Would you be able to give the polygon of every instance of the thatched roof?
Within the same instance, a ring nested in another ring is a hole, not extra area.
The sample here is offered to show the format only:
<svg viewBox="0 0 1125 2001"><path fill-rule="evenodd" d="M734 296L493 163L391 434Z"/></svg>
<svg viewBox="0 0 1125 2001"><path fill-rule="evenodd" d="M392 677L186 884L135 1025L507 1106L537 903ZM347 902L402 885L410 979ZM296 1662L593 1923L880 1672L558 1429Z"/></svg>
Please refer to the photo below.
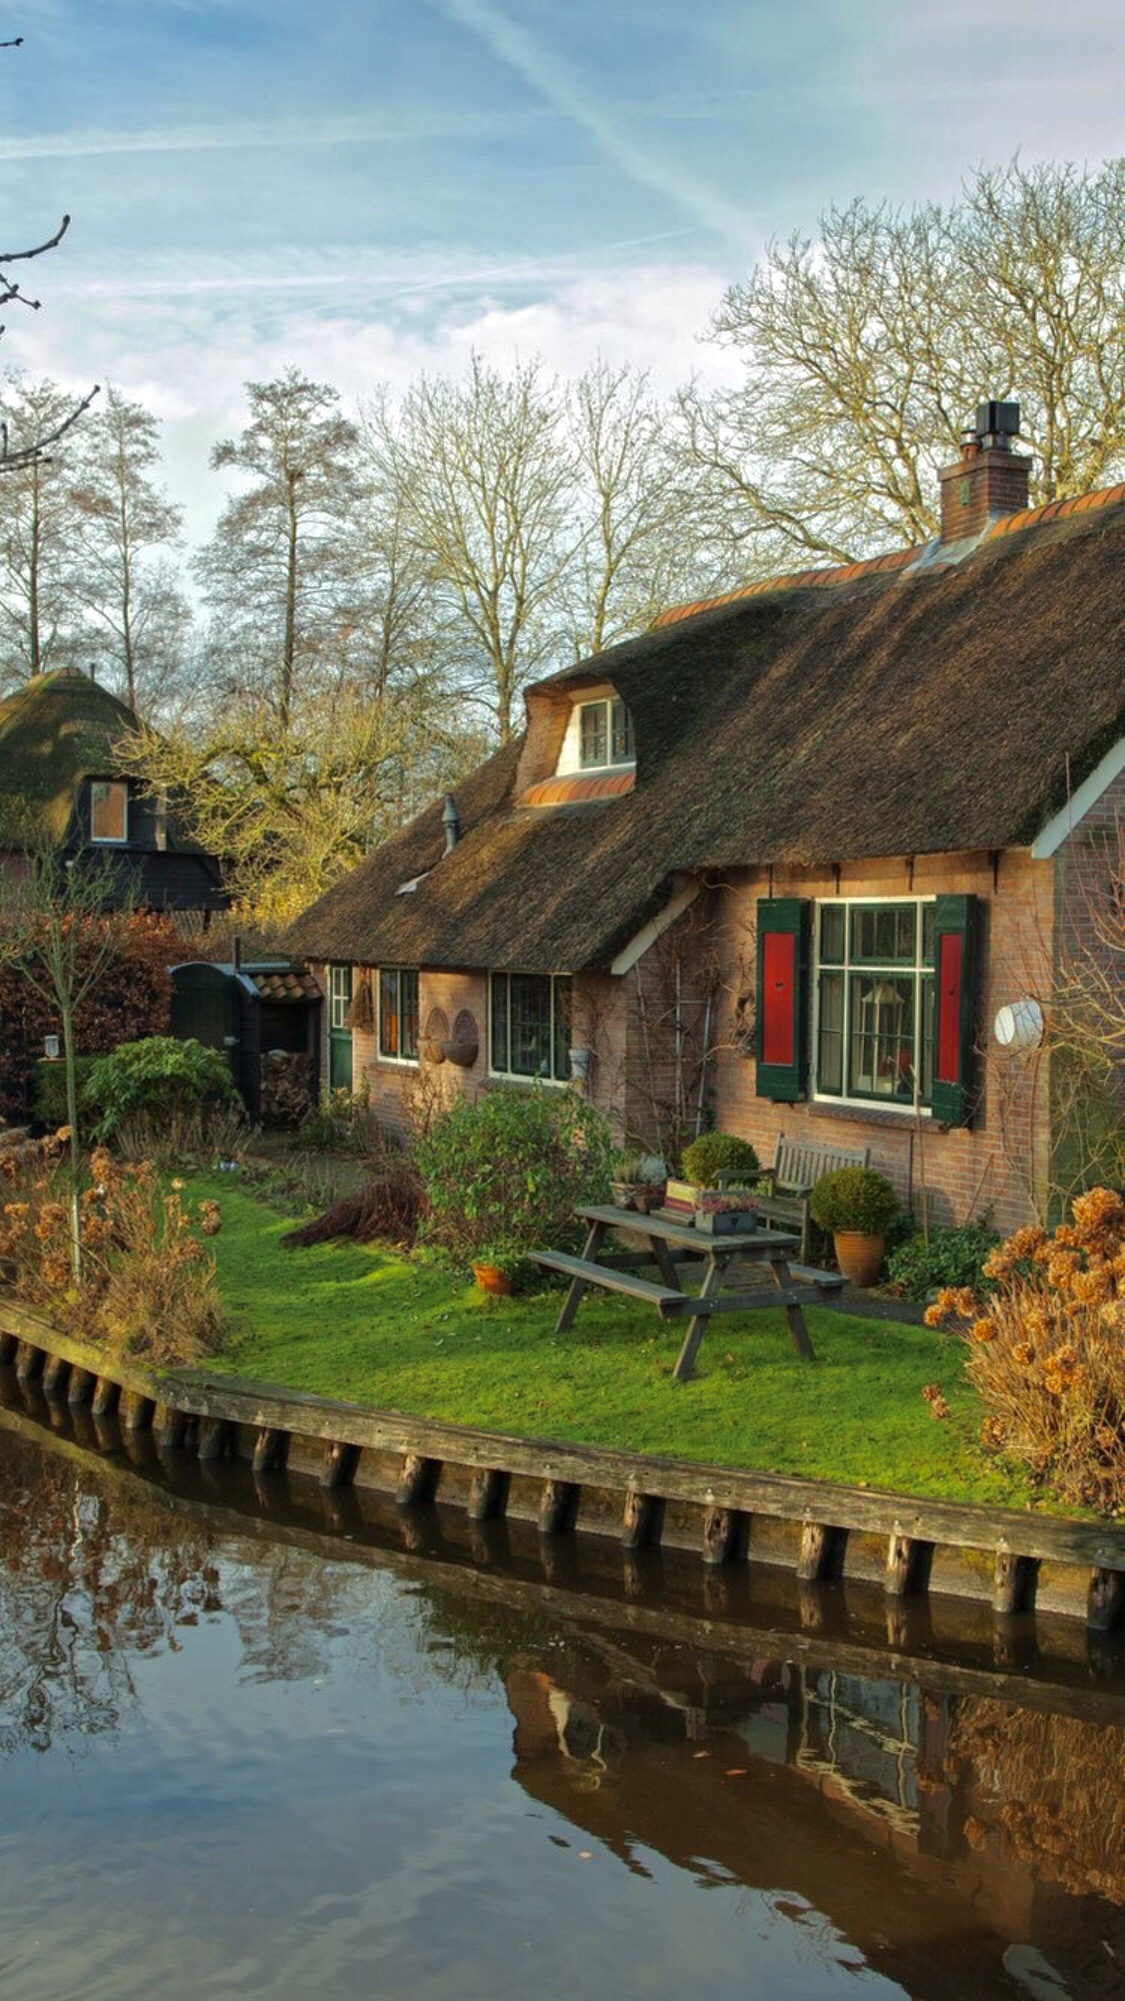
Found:
<svg viewBox="0 0 1125 2001"><path fill-rule="evenodd" d="M596 806L523 807L515 784L520 745L499 752L458 791L463 839L446 857L437 803L317 902L295 926L289 943L312 958L560 972L604 965L661 904L676 873L1026 846L1125 729L1125 505L1114 503L1020 517L1020 531L992 535L958 564L872 565L761 589L681 616L529 691L530 736L519 784L549 775L534 768L536 740L550 738L541 716L593 677L614 684L633 714L637 751L636 790Z"/></svg>
<svg viewBox="0 0 1125 2001"><path fill-rule="evenodd" d="M77 791L84 779L111 777L121 773L116 747L139 726L135 713L109 691L80 672L59 670L34 677L0 703L0 846L25 847L42 839L61 847L70 832ZM204 850L182 833L171 814L164 833L168 852L201 855ZM131 791L142 790L131 780Z"/></svg>
<svg viewBox="0 0 1125 2001"><path fill-rule="evenodd" d="M87 676L69 670L37 675L0 703L0 838L18 845L44 836L57 846L65 839L74 805L76 788L85 776L111 776L116 768L112 747L136 726L136 718L128 708Z"/></svg>

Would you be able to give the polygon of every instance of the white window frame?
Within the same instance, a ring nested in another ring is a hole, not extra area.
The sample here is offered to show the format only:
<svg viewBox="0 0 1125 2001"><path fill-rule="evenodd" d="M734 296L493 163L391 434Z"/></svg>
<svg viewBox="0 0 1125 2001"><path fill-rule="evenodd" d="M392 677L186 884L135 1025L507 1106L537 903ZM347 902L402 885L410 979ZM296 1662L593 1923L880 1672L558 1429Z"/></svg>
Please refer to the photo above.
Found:
<svg viewBox="0 0 1125 2001"><path fill-rule="evenodd" d="M395 964L375 969L376 1020L375 1024L376 1036L375 1053L378 1064L415 1070L420 1065L420 1055L417 1051L413 1056L393 1055L384 1053L382 1046L382 1025L383 975L390 972L400 976L403 972L413 973L418 981L418 1036L421 1041L421 1004L420 968ZM402 1014L400 984L399 993L400 1036Z"/></svg>
<svg viewBox="0 0 1125 2001"><path fill-rule="evenodd" d="M613 753L613 710L619 703L631 737L633 730L632 717L620 695L612 694L577 702L577 750L579 775L629 769L635 766L635 747L623 756L615 757ZM607 755L601 762L588 764L582 761L583 718L586 712L595 709L604 709Z"/></svg>
<svg viewBox="0 0 1125 2001"><path fill-rule="evenodd" d="M500 1080L524 1084L537 1082L556 1088L565 1088L570 1081L568 1056L566 1077L535 1076L530 1073L496 1069L493 1064L493 981L502 978L509 982L508 991L509 1013L508 1051L510 1056L511 1037L510 1033L511 1009L510 982L513 977L549 980L551 1005L550 1044L553 1053L555 1045L556 1023L556 992L559 987L571 988L570 975L546 975L522 972L517 969L514 973L488 971L488 1004L488 1074Z"/></svg>
<svg viewBox="0 0 1125 2001"><path fill-rule="evenodd" d="M910 1100L872 1095L854 1096L819 1089L821 974L821 912L826 908L844 910L845 948L842 966L829 965L824 971L841 971L844 980L843 1075L847 1079L849 1062L850 1012L850 979L855 972L885 972L888 977L906 973L916 980L914 1043L916 1057L921 1047L922 1023L920 1008L924 973L936 982L936 966L926 966L922 958L923 940L922 909L936 905L936 895L919 896L911 894L838 896L813 900L813 947L811 955L812 996L809 1071L812 1099L821 1105L869 1113L889 1113L898 1117L932 1119L932 1108L918 1096L918 1070L915 1064L915 1090ZM851 911L857 908L913 904L917 912L914 965L900 963L852 962L850 955Z"/></svg>
<svg viewBox="0 0 1125 2001"><path fill-rule="evenodd" d="M90 779L89 807L90 817L90 844L122 846L127 844L129 836L129 791L127 781L113 778ZM119 790L123 795L124 808L123 819L123 831L121 835L98 835L93 832L94 814L94 794L97 787Z"/></svg>
<svg viewBox="0 0 1125 2001"><path fill-rule="evenodd" d="M352 1002L354 983L354 968L349 964L333 962L328 965L328 1027L330 1032L351 1032L347 1017ZM342 1018L337 1018L342 1003Z"/></svg>

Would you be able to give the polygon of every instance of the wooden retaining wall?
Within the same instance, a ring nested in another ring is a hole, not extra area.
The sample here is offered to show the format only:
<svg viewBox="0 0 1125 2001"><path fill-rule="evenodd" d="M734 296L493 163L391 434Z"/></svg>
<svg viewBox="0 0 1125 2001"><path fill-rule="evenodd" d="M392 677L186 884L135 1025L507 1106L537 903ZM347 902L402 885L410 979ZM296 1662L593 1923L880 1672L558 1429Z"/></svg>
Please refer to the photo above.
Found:
<svg viewBox="0 0 1125 2001"><path fill-rule="evenodd" d="M1000 1620L1038 1610L1083 1617L1090 1629L1103 1633L1125 1622L1125 1529L1109 1524L950 1503L813 1481L482 1431L196 1371L157 1373L124 1359L111 1362L22 1307L0 1300L0 1358L24 1385L37 1384L50 1401L88 1407L95 1417L114 1413L125 1434L151 1430L161 1451L193 1453L203 1463L243 1457L263 1477L287 1468L315 1475L328 1492L357 1485L392 1495L401 1506L448 1503L478 1524L503 1517L532 1522L549 1539L580 1531L617 1538L627 1552L658 1546L695 1549L709 1570L753 1560L788 1567L803 1585L843 1576L880 1582L889 1607L934 1594L987 1600Z"/></svg>

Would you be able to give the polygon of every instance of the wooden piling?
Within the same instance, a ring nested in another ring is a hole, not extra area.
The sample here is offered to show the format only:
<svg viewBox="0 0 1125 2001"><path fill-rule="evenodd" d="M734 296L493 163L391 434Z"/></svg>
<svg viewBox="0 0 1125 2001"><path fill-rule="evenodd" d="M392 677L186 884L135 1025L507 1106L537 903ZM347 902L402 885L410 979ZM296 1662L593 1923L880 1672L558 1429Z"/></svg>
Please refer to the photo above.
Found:
<svg viewBox="0 0 1125 2001"><path fill-rule="evenodd" d="M44 1365L44 1356L42 1351L31 1342L21 1341L17 1345L15 1364L17 1380L22 1387L33 1383L41 1376Z"/></svg>
<svg viewBox="0 0 1125 2001"><path fill-rule="evenodd" d="M805 1520L803 1524L797 1570L798 1580L803 1583L812 1583L839 1576L842 1571L847 1532L832 1525Z"/></svg>
<svg viewBox="0 0 1125 2001"><path fill-rule="evenodd" d="M1090 1582L1087 1599L1087 1625L1096 1631L1109 1631L1121 1623L1125 1607L1125 1572L1099 1567L1094 1570Z"/></svg>
<svg viewBox="0 0 1125 2001"><path fill-rule="evenodd" d="M321 1488L332 1491L348 1487L352 1484L359 1461L360 1448L347 1442L332 1441L326 1447L320 1478Z"/></svg>
<svg viewBox="0 0 1125 2001"><path fill-rule="evenodd" d="M203 1464L213 1463L235 1456L237 1448L237 1426L228 1420L204 1417L200 1422L198 1430L198 1458Z"/></svg>
<svg viewBox="0 0 1125 2001"><path fill-rule="evenodd" d="M1009 1616L1032 1610L1034 1606L1039 1567L1038 1560L1018 1555L1006 1549L998 1551L995 1561L992 1603L994 1612L1001 1616Z"/></svg>
<svg viewBox="0 0 1125 2001"><path fill-rule="evenodd" d="M749 1541L750 1519L742 1510L710 1505L705 1512L702 1533L702 1559L706 1565L718 1566L737 1561L745 1556Z"/></svg>
<svg viewBox="0 0 1125 2001"><path fill-rule="evenodd" d="M281 1472L286 1468L291 1434L279 1428L262 1427L256 1433L252 1461L254 1474Z"/></svg>
<svg viewBox="0 0 1125 2001"><path fill-rule="evenodd" d="M49 1400L60 1402L64 1400L70 1373L70 1363L64 1358L57 1355L49 1355L46 1359L43 1371L42 1381L44 1394Z"/></svg>
<svg viewBox="0 0 1125 2001"><path fill-rule="evenodd" d="M397 1504L404 1506L429 1503L433 1500L436 1493L442 1466L442 1460L427 1457L417 1452L407 1452L404 1457L395 1496Z"/></svg>
<svg viewBox="0 0 1125 2001"><path fill-rule="evenodd" d="M467 1505L467 1513L471 1522L482 1522L498 1518L503 1515L506 1509L511 1476L497 1469L480 1469L475 1471L471 1481Z"/></svg>
<svg viewBox="0 0 1125 2001"><path fill-rule="evenodd" d="M120 1396L120 1386L109 1377L99 1375L96 1382L91 1405L92 1414L95 1419L109 1416L116 1410Z"/></svg>
<svg viewBox="0 0 1125 2001"><path fill-rule="evenodd" d="M119 1421L124 1431L135 1433L146 1431L151 1427L155 1406L152 1400L137 1392L123 1391L119 1399L118 1412Z"/></svg>
<svg viewBox="0 0 1125 2001"><path fill-rule="evenodd" d="M14 1361L19 1343L16 1335L7 1331L0 1330L0 1365L7 1365Z"/></svg>
<svg viewBox="0 0 1125 2001"><path fill-rule="evenodd" d="M544 1482L538 1513L538 1527L541 1534L551 1536L572 1531L576 1525L580 1496L580 1487L575 1483L549 1478Z"/></svg>
<svg viewBox="0 0 1125 2001"><path fill-rule="evenodd" d="M90 1404L94 1392L97 1378L92 1371L75 1365L71 1369L67 1393L67 1403L73 1410Z"/></svg>
<svg viewBox="0 0 1125 2001"><path fill-rule="evenodd" d="M659 1543L663 1523L664 1505L662 1498L631 1488L625 1495L621 1535L623 1549L635 1550L654 1546Z"/></svg>
<svg viewBox="0 0 1125 2001"><path fill-rule="evenodd" d="M933 1544L904 1534L896 1523L888 1540L884 1582L885 1593L892 1598L904 1597L927 1590L933 1554Z"/></svg>

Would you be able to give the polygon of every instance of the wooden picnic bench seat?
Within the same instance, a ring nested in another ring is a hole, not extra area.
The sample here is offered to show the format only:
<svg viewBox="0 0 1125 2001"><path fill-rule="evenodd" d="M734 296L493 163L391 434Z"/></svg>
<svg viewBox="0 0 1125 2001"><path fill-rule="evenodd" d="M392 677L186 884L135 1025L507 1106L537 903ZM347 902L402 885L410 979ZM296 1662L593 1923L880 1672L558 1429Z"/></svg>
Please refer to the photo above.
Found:
<svg viewBox="0 0 1125 2001"><path fill-rule="evenodd" d="M772 1168L765 1170L772 1178L773 1192L768 1195L755 1193L754 1207L766 1226L776 1223L800 1230L800 1258L808 1260L810 1232L809 1197L818 1180L825 1174L838 1168L852 1166L868 1167L871 1148L848 1150L779 1135ZM721 1186L727 1179L737 1179L737 1175L721 1172L716 1178Z"/></svg>
<svg viewBox="0 0 1125 2001"><path fill-rule="evenodd" d="M697 1297L676 1291L637 1276L631 1271L617 1270L564 1252L538 1251L529 1254L533 1262L542 1267L558 1271L572 1279L579 1279L604 1289L622 1293L656 1307L662 1318L671 1318L686 1312L709 1311L709 1302L700 1303Z"/></svg>

